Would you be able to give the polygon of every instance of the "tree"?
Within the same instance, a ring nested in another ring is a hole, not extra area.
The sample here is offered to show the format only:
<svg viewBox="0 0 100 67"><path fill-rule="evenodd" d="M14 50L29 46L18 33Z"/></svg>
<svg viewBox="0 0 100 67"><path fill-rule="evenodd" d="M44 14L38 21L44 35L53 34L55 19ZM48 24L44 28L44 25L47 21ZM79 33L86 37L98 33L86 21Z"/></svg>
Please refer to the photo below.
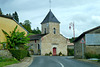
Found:
<svg viewBox="0 0 100 67"><path fill-rule="evenodd" d="M18 22L19 22L19 20L17 12L15 11L16 12L12 14L13 18Z"/></svg>
<svg viewBox="0 0 100 67"><path fill-rule="evenodd" d="M5 15L8 15L6 16L12 17L11 13Z"/></svg>
<svg viewBox="0 0 100 67"><path fill-rule="evenodd" d="M1 8L0 9L0 14L2 15L3 14Z"/></svg>
<svg viewBox="0 0 100 67"><path fill-rule="evenodd" d="M29 20L25 20L24 23L19 23L30 33L32 33L31 26L31 22Z"/></svg>
<svg viewBox="0 0 100 67"><path fill-rule="evenodd" d="M36 32L37 30L37 34L41 34L41 30L40 32L39 28L38 26Z"/></svg>
<svg viewBox="0 0 100 67"><path fill-rule="evenodd" d="M11 31L9 35L6 31L2 30L5 35L7 40L6 45L7 43L7 49L12 49L10 48L15 49L19 49L24 48L25 44L28 43L29 39L27 35L26 37L24 32L15 31L17 30L17 26L16 26L13 31Z"/></svg>
<svg viewBox="0 0 100 67"><path fill-rule="evenodd" d="M32 33L37 34L41 34L41 30L40 32L39 27L37 27L37 29L32 30Z"/></svg>
<svg viewBox="0 0 100 67"><path fill-rule="evenodd" d="M31 27L31 22L29 20L25 20L24 23L20 23L22 22L19 23L30 33L37 34L41 34L41 31L40 31L38 26L37 28L32 30Z"/></svg>

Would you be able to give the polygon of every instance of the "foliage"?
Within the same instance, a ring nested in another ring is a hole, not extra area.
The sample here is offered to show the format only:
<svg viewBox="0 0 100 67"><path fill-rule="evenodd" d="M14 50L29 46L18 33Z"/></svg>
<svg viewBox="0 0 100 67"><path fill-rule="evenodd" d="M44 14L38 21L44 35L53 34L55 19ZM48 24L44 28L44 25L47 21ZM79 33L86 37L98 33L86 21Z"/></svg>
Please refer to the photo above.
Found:
<svg viewBox="0 0 100 67"><path fill-rule="evenodd" d="M31 55L35 54L34 53L34 50L32 49L30 49Z"/></svg>
<svg viewBox="0 0 100 67"><path fill-rule="evenodd" d="M6 31L2 30L5 35L7 40L6 45L7 43L7 49L24 49L25 45L24 44L28 43L29 39L27 35L26 37L24 32L21 32L17 31L16 33L17 27L17 25L12 32L11 31L9 35Z"/></svg>
<svg viewBox="0 0 100 67"><path fill-rule="evenodd" d="M40 31L38 26L37 29L33 29L32 31L31 26L31 22L29 20L25 20L24 23L20 23L22 22L19 23L30 33L35 34L41 34L41 31Z"/></svg>
<svg viewBox="0 0 100 67"><path fill-rule="evenodd" d="M49 55L53 53L51 52L49 52Z"/></svg>
<svg viewBox="0 0 100 67"><path fill-rule="evenodd" d="M52 54L52 52L48 52L50 53L46 53L45 56L51 56Z"/></svg>
<svg viewBox="0 0 100 67"><path fill-rule="evenodd" d="M0 57L0 67L5 67L3 66L14 64L14 63L18 63L19 61L14 58L10 58Z"/></svg>
<svg viewBox="0 0 100 67"><path fill-rule="evenodd" d="M31 27L31 22L29 20L25 20L24 23L20 23L30 34L32 32Z"/></svg>
<svg viewBox="0 0 100 67"><path fill-rule="evenodd" d="M32 33L37 34L41 34L41 32L37 26L37 29L32 30Z"/></svg>
<svg viewBox="0 0 100 67"><path fill-rule="evenodd" d="M11 49L8 51L10 51L13 57L14 57L18 60L23 59L25 57L30 56L28 51L26 50L17 50Z"/></svg>
<svg viewBox="0 0 100 67"><path fill-rule="evenodd" d="M85 58L87 59L92 58L96 58L100 59L100 54L90 53L85 53Z"/></svg>
<svg viewBox="0 0 100 67"><path fill-rule="evenodd" d="M19 20L17 12L15 11L16 12L12 14L12 16L18 23L19 21ZM10 14L9 16L11 16Z"/></svg>
<svg viewBox="0 0 100 67"><path fill-rule="evenodd" d="M68 56L74 56L74 49L67 49L68 51Z"/></svg>
<svg viewBox="0 0 100 67"><path fill-rule="evenodd" d="M59 56L62 55L61 51L60 53L59 51Z"/></svg>
<svg viewBox="0 0 100 67"><path fill-rule="evenodd" d="M100 62L100 60L97 61Z"/></svg>
<svg viewBox="0 0 100 67"><path fill-rule="evenodd" d="M6 16L12 17L11 13L5 15L8 15Z"/></svg>
<svg viewBox="0 0 100 67"><path fill-rule="evenodd" d="M76 36L74 40L74 37L73 37L69 39L70 43L74 43L72 42L77 38Z"/></svg>
<svg viewBox="0 0 100 67"><path fill-rule="evenodd" d="M3 46L3 49L6 49L6 45L7 47L6 42L1 42L0 44L4 45Z"/></svg>
<svg viewBox="0 0 100 67"><path fill-rule="evenodd" d="M46 52L45 56L49 56L48 52L47 54Z"/></svg>

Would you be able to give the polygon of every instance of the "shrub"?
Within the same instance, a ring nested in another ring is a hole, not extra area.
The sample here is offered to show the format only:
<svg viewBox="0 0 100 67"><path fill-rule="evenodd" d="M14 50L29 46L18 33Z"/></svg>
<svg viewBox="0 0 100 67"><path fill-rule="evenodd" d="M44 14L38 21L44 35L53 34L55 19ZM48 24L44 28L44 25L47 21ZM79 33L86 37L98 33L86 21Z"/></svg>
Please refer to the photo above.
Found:
<svg viewBox="0 0 100 67"><path fill-rule="evenodd" d="M46 52L45 56L49 56L48 52L47 54Z"/></svg>
<svg viewBox="0 0 100 67"><path fill-rule="evenodd" d="M29 51L27 51L27 57L31 57L29 53Z"/></svg>
<svg viewBox="0 0 100 67"><path fill-rule="evenodd" d="M59 55L60 56L63 54L60 52Z"/></svg>
<svg viewBox="0 0 100 67"><path fill-rule="evenodd" d="M25 57L30 56L28 51L26 50L11 50L13 49L9 50L11 52L12 56L16 58L16 59L20 61L20 59L23 59Z"/></svg>
<svg viewBox="0 0 100 67"><path fill-rule="evenodd" d="M74 56L74 49L68 49L68 56Z"/></svg>
<svg viewBox="0 0 100 67"><path fill-rule="evenodd" d="M11 48L16 49L21 49L19 48L23 49L21 48L25 49L23 48L27 49L29 47L25 46L22 46L25 44L29 42L29 40L28 36L25 36L25 32L21 32L17 31L17 27L19 26L16 26L13 31L10 31L10 34L3 30L1 31L4 33L7 40L7 42L4 42L6 43L8 45L4 45L4 48L8 47L6 48L9 49L13 49ZM3 42L0 43L3 44L5 43Z"/></svg>
<svg viewBox="0 0 100 67"><path fill-rule="evenodd" d="M93 58L100 58L100 54L90 53L85 53L85 57L86 59Z"/></svg>
<svg viewBox="0 0 100 67"><path fill-rule="evenodd" d="M53 53L49 52L49 55Z"/></svg>
<svg viewBox="0 0 100 67"><path fill-rule="evenodd" d="M100 62L100 60L97 61Z"/></svg>

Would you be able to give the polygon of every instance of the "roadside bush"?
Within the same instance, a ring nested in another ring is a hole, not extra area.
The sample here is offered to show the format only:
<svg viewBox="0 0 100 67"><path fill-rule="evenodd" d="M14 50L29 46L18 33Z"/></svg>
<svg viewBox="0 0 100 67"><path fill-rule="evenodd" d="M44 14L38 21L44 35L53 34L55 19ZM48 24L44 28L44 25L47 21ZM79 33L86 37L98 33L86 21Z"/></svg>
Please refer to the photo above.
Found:
<svg viewBox="0 0 100 67"><path fill-rule="evenodd" d="M23 59L25 57L30 56L28 51L26 50L18 50L10 49L12 50L8 50L11 52L12 56L16 58L16 59L20 61L20 59Z"/></svg>
<svg viewBox="0 0 100 67"><path fill-rule="evenodd" d="M68 56L74 56L74 49L68 49Z"/></svg>
<svg viewBox="0 0 100 67"><path fill-rule="evenodd" d="M49 52L49 55L53 53Z"/></svg>
<svg viewBox="0 0 100 67"><path fill-rule="evenodd" d="M100 60L97 61L100 62Z"/></svg>
<svg viewBox="0 0 100 67"><path fill-rule="evenodd" d="M96 58L100 59L100 54L89 53L85 53L85 58L87 59L92 58Z"/></svg>
<svg viewBox="0 0 100 67"><path fill-rule="evenodd" d="M59 56L62 56L62 53L60 51Z"/></svg>
<svg viewBox="0 0 100 67"><path fill-rule="evenodd" d="M49 56L52 56L52 52L49 52Z"/></svg>
<svg viewBox="0 0 100 67"><path fill-rule="evenodd" d="M47 54L46 52L45 56L49 56L48 52Z"/></svg>

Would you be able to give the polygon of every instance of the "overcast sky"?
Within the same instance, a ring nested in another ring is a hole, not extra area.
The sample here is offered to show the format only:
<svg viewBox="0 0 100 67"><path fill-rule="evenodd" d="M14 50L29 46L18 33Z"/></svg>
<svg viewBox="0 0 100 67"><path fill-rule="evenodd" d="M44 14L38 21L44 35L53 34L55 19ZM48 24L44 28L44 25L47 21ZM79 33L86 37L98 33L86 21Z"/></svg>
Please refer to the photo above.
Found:
<svg viewBox="0 0 100 67"><path fill-rule="evenodd" d="M51 0L52 2L51 9L54 14L59 21L61 22L60 25L60 30L61 34L65 35L63 36L70 38L68 37L73 37L73 29L69 30L69 23L74 21L75 25L75 36L78 36L84 32L95 27L100 26L100 0ZM49 8L50 4L49 6L49 0L0 0L0 8L1 8L3 13L5 14L9 13L13 13L13 12L17 11L17 12L19 16L20 22L24 22L24 20L30 20L32 24L31 23L32 29L33 29L37 27L39 27L41 30L41 24L40 24L43 20L49 11L50 7Z"/></svg>

